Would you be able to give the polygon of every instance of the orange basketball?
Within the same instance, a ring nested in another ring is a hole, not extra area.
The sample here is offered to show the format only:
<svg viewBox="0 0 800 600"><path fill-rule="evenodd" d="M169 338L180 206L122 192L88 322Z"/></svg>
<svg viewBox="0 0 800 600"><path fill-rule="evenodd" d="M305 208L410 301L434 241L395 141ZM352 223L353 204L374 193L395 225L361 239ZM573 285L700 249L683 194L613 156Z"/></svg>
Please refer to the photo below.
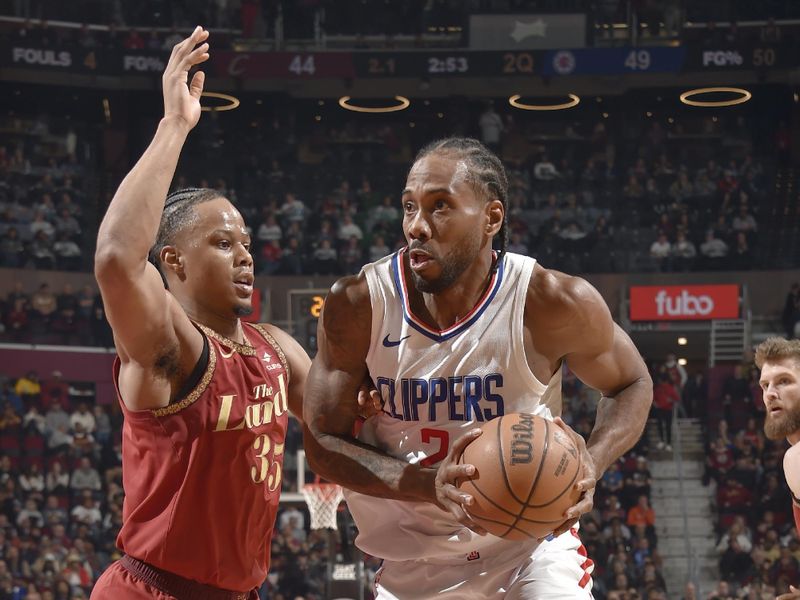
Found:
<svg viewBox="0 0 800 600"><path fill-rule="evenodd" d="M580 494L574 487L581 474L581 456L571 437L553 422L538 416L522 413L515 413L491 420L482 426L483 434L466 447L458 462L475 465L476 472L472 477L459 482L459 488L473 497L473 504L466 509L471 518L493 535L513 540L545 537L565 521L564 512L578 501Z"/></svg>

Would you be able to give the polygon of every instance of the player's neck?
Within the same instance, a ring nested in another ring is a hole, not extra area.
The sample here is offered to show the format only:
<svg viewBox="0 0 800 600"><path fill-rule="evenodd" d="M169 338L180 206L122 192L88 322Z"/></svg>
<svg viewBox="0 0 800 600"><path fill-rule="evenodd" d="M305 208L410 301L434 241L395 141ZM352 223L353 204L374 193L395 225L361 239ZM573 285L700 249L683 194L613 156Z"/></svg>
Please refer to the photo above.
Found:
<svg viewBox="0 0 800 600"><path fill-rule="evenodd" d="M205 326L223 337L240 344L244 344L244 334L240 319L233 317L225 317L201 310L192 310L185 308L186 312L190 319Z"/></svg>
<svg viewBox="0 0 800 600"><path fill-rule="evenodd" d="M799 430L787 436L787 440L793 447L799 440L800 442L800 430Z"/></svg>
<svg viewBox="0 0 800 600"><path fill-rule="evenodd" d="M426 310L433 325L440 329L445 329L456 323L470 313L484 294L492 278L491 268L493 261L492 253L485 256L482 256L470 267L450 287L443 291L435 294L427 293L420 293Z"/></svg>

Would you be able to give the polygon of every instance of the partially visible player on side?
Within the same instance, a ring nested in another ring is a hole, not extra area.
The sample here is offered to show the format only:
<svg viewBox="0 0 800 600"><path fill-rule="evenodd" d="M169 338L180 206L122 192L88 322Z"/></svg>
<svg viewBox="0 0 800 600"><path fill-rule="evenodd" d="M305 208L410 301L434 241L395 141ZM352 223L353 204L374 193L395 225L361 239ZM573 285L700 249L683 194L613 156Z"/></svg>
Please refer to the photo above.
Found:
<svg viewBox="0 0 800 600"><path fill-rule="evenodd" d="M401 199L407 247L336 283L326 300L318 327L318 352L307 380L304 411L309 430L303 447L314 471L348 489L346 498L359 530L358 547L385 560L375 588L379 599L418 599L507 598L536 599L591 598L591 564L574 528L578 518L591 509L595 483L605 470L639 439L650 408L653 386L646 367L628 336L613 321L604 300L587 281L543 268L534 259L505 252L507 179L501 160L475 139L451 138L430 144L419 153L409 173ZM587 443L558 419L581 449L584 469L576 484L582 493L580 501L565 512L564 522L548 540L511 541L488 535L467 515L471 498L454 483L473 472L473 466L455 464L464 448L481 433L474 426L512 412L532 412L551 419L561 414L561 369L564 362L586 383L602 392L595 427ZM357 438L352 433L358 414L346 403L368 372L382 396L383 412L365 422ZM492 251L493 238L501 239L500 253Z"/></svg>
<svg viewBox="0 0 800 600"><path fill-rule="evenodd" d="M785 478L793 498L792 509L797 529L800 533L800 443L800 374L800 340L772 337L764 341L756 348L755 361L761 372L759 382L762 388L766 412L764 426L765 436L771 440L779 440L784 438L792 445L785 453L783 464ZM790 586L790 591L778 597L779 600L800 599L800 589Z"/></svg>
<svg viewBox="0 0 800 600"><path fill-rule="evenodd" d="M303 388L310 363L308 356L290 335L269 324L249 325L239 318L250 313L254 278L249 235L242 216L226 198L212 189L188 189L167 195L182 147L199 118L204 76L199 70L189 79L189 70L208 59L208 32L198 26L190 36L174 47L163 77L164 116L150 145L118 189L99 228L94 269L118 351L113 372L123 413L123 481L125 492L123 524L116 543L126 554L103 573L92 592L92 600L177 599L195 598L253 600L268 571L271 533L278 508L288 409L301 418Z"/></svg>

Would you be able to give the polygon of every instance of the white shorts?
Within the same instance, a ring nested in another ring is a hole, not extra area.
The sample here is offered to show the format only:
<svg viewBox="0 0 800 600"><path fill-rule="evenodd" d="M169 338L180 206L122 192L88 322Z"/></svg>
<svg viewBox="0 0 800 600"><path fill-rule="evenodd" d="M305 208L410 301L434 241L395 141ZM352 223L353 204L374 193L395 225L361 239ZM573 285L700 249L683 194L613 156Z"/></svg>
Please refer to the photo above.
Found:
<svg viewBox="0 0 800 600"><path fill-rule="evenodd" d="M521 554L519 550L512 548L494 556L482 558L476 553L457 562L451 560L391 561L385 561L375 577L375 600L476 600L491 599L522 600L561 600L570 599L591 600L593 561L589 559L576 530L572 529L556 538L541 543L531 552Z"/></svg>

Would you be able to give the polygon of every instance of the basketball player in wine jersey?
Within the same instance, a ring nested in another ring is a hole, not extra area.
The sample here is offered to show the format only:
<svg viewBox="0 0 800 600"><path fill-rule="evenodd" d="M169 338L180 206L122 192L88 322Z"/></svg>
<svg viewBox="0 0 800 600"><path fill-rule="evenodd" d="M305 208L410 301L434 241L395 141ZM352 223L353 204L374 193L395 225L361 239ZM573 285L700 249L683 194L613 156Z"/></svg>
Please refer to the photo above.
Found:
<svg viewBox="0 0 800 600"><path fill-rule="evenodd" d="M358 547L385 560L376 585L377 598L504 598L541 599L590 598L592 562L579 540L575 525L579 516L591 509L595 484L609 465L639 440L652 400L652 383L644 363L627 335L613 321L604 300L587 281L543 268L534 259L505 252L507 180L501 161L478 141L452 137L429 145L417 155L402 193L403 228L409 246L336 283L327 298L318 327L318 351L306 384L304 411L307 425L306 454L315 472L348 488L346 498L359 530ZM584 470L576 484L582 492L580 501L564 513L564 522L547 540L507 541L487 534L467 516L471 498L455 486L456 480L474 473L474 466L455 464L464 447L479 435L476 425L511 412L528 412L555 419L580 445ZM561 368L564 361L581 380L603 393L589 444L557 418L560 413ZM366 421L356 439L351 433L357 415L344 399L352 397L367 372L383 398L382 412ZM491 242L499 234L501 250L494 253Z"/></svg>
<svg viewBox="0 0 800 600"><path fill-rule="evenodd" d="M800 443L800 374L800 340L790 340L774 337L764 341L756 348L755 359L756 365L761 369L760 380L766 412L764 427L766 437L771 440L779 440L785 438L791 446L785 453L783 464L785 478L793 498L792 509L796 526L800 533ZM779 600L800 599L800 590L791 586L789 593L779 596Z"/></svg>
<svg viewBox="0 0 800 600"><path fill-rule="evenodd" d="M256 589L267 576L271 535L278 507L288 410L300 417L303 388L310 360L293 338L273 325L248 325L239 318L250 313L254 278L249 235L241 215L225 197L211 189L190 189L167 195L186 136L199 120L204 77L201 70L188 79L189 70L208 59L208 32L199 27L174 48L163 77L164 116L150 145L118 189L100 226L94 266L118 354L113 370L123 413L123 480L125 492L123 523L117 542L126 555L106 570L91 593L94 600L165 599L258 599Z"/></svg>

